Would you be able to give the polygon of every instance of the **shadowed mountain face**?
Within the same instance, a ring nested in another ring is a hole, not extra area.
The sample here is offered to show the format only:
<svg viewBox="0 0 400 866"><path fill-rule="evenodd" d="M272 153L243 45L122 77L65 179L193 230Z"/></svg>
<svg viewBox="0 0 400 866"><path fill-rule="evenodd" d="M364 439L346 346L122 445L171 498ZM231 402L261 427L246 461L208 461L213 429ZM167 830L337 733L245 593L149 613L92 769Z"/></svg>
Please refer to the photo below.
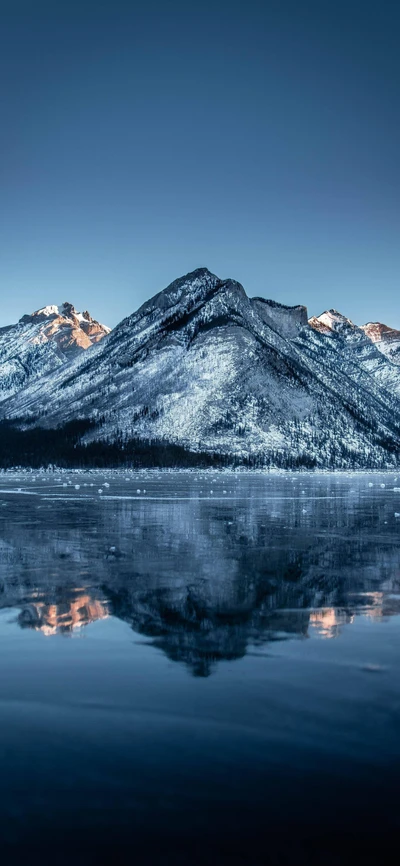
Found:
<svg viewBox="0 0 400 866"><path fill-rule="evenodd" d="M382 619L399 612L399 542L393 502L396 497L388 483L382 489L375 478L373 490L364 479L297 478L293 481L284 478L171 475L162 483L151 473L145 482L147 493L136 494L136 480L110 477L109 499L102 499L90 487L94 477L89 474L80 477L79 491L64 490L54 475L31 481L27 475L17 481L22 493L7 493L8 481L0 482L0 606L17 608L18 623L48 635L65 634L111 615L129 624L136 633L148 638L173 661L184 663L196 676L210 675L219 661L239 659L249 652L260 652L270 641L336 636L361 614Z"/></svg>
<svg viewBox="0 0 400 866"><path fill-rule="evenodd" d="M304 306L288 307L269 300L248 297L242 285L231 279L222 280L202 267L172 283L116 327L98 346L47 377L44 388L37 380L2 405L3 418L25 418L32 425L59 427L77 418L91 420L91 426L83 441L117 442L120 447L135 438L173 442L195 451L215 452L240 459L252 455L276 466L369 467L389 467L398 464L400 449L400 370L377 341L334 310L308 322Z"/></svg>

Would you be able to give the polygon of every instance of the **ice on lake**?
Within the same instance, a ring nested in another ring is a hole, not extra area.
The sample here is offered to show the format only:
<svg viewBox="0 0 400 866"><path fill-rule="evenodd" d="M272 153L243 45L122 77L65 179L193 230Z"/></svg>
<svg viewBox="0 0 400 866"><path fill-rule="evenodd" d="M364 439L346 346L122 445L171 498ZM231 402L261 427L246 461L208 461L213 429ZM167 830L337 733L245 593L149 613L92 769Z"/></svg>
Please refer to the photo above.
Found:
<svg viewBox="0 0 400 866"><path fill-rule="evenodd" d="M74 863L131 862L135 850L138 863L322 863L328 845L333 864L380 858L398 830L396 789L399 769L400 645L400 494L396 475L264 474L217 472L57 472L0 474L0 740L3 760L0 784L2 847L8 862L45 862L49 852L57 850L57 863L70 863L71 852L61 839L73 838Z"/></svg>

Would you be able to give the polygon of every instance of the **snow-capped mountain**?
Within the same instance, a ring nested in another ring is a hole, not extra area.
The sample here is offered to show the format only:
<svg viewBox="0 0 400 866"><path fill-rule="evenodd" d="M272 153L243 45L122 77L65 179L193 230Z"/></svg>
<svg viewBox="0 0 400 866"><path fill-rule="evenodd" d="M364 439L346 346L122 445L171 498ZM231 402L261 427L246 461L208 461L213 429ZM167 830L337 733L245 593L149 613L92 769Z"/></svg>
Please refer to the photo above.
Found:
<svg viewBox="0 0 400 866"><path fill-rule="evenodd" d="M368 346L371 341L381 353L393 363L400 365L400 331L378 322L372 323L368 323L359 327L350 320L334 309L325 312L318 317L313 317L309 319L310 326L322 333L327 334L339 333L349 339L354 343L361 343Z"/></svg>
<svg viewBox="0 0 400 866"><path fill-rule="evenodd" d="M88 312L79 313L71 303L66 302L59 306L51 305L40 309L29 315L24 315L17 324L0 328L0 401L18 393L30 383L62 366L102 339L111 330L93 319Z"/></svg>
<svg viewBox="0 0 400 866"><path fill-rule="evenodd" d="M382 323L368 323L361 327L370 340L375 343L376 347L393 363L400 365L400 331L391 328Z"/></svg>
<svg viewBox="0 0 400 866"><path fill-rule="evenodd" d="M1 405L2 417L23 417L42 426L55 427L77 418L89 418L95 423L85 439L123 442L135 438L168 440L189 448L243 456L258 455L277 465L362 466L394 465L400 456L400 369L377 346L367 333L334 310L308 322L304 306L289 307L261 298L248 298L242 286L232 279L222 280L203 267L174 282L127 318L89 352L54 371L43 380L30 382L21 392Z"/></svg>
<svg viewBox="0 0 400 866"><path fill-rule="evenodd" d="M364 370L372 375L381 386L400 397L400 381L399 370L395 367L396 341L385 338L377 339L375 328L383 329L387 326L380 325L370 325L358 326L336 310L330 309L318 317L309 318L309 323L312 328L326 337L326 345L338 346L341 362L356 363ZM388 330L392 335L399 332ZM400 364L400 353L396 362Z"/></svg>

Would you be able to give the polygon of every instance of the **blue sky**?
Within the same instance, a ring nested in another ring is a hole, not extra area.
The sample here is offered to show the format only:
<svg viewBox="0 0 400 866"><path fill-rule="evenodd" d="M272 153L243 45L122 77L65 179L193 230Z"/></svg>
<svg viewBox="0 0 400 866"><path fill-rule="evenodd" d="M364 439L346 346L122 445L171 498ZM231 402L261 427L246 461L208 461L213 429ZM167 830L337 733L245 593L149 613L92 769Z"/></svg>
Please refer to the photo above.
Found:
<svg viewBox="0 0 400 866"><path fill-rule="evenodd" d="M400 269L400 51L400 7L398 2L362 0L236 0L207 2L95 0L2 0L0 36L0 324L6 324L45 304L69 300L112 326L179 275L200 266L241 281L250 295L268 296L287 304L306 303L312 315L334 306L359 323L379 319L400 329L399 281Z"/></svg>

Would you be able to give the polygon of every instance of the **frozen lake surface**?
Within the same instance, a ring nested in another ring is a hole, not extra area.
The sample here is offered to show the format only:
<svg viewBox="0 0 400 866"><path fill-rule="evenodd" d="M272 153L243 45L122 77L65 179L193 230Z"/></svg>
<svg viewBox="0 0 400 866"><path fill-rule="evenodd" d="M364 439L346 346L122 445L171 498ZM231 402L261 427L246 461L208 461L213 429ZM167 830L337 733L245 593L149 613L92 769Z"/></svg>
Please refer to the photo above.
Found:
<svg viewBox="0 0 400 866"><path fill-rule="evenodd" d="M400 475L178 473L90 471L86 472L17 472L0 475L0 817L3 863L146 864L324 864L385 862L400 830L398 803L400 754Z"/></svg>

